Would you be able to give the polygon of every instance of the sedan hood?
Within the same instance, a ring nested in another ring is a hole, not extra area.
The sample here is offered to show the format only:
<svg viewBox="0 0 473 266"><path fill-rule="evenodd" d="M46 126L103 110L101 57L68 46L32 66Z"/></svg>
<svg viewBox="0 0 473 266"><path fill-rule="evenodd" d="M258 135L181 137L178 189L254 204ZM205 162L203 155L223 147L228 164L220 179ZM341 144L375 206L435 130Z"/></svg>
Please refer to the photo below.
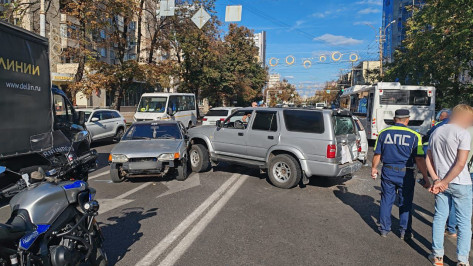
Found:
<svg viewBox="0 0 473 266"><path fill-rule="evenodd" d="M177 140L165 139L155 139L151 140L130 140L122 141L115 146L111 153L112 154L121 154L125 155L129 158L156 157L157 157L161 154L166 153L174 153L179 152L179 150L184 141L181 139Z"/></svg>

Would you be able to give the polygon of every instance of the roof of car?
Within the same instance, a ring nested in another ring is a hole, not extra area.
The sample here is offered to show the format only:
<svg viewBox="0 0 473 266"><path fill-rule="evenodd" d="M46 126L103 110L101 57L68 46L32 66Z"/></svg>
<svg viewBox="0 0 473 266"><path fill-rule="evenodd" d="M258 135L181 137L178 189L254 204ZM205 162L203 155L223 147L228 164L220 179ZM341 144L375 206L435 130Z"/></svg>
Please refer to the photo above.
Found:
<svg viewBox="0 0 473 266"><path fill-rule="evenodd" d="M134 122L133 125L138 125L155 124L178 124L179 122L180 121L168 120L152 120L148 121L144 121Z"/></svg>
<svg viewBox="0 0 473 266"><path fill-rule="evenodd" d="M79 111L91 112L98 111L111 111L118 112L117 110L111 109L103 109L87 108L80 108L76 110Z"/></svg>
<svg viewBox="0 0 473 266"><path fill-rule="evenodd" d="M228 110L239 109L242 107L216 107L214 108L209 109L211 110Z"/></svg>
<svg viewBox="0 0 473 266"><path fill-rule="evenodd" d="M275 107L264 108L260 107L249 107L247 108L242 108L241 110L245 111L246 110L253 110L260 111L258 110L265 111L274 111L293 110L305 111L324 112L332 112L330 113L336 112L342 115L349 115L350 111L349 110L341 109L320 109L312 108L292 107L279 107L281 108Z"/></svg>

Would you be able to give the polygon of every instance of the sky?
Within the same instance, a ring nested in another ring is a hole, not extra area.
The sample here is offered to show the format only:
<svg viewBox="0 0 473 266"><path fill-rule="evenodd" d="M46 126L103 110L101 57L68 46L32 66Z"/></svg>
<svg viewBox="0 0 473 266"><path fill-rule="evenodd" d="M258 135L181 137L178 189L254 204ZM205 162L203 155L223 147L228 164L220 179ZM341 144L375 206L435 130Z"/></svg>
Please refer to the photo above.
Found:
<svg viewBox="0 0 473 266"><path fill-rule="evenodd" d="M325 82L338 79L341 72L348 72L351 67L350 57L354 60L378 60L379 56L378 52L377 33L375 29L379 28L382 22L382 0L240 0L217 0L216 5L217 14L221 20L225 21L225 9L227 5L242 5L242 20L236 23L254 30L257 33L266 30L267 38L267 56L266 61L271 74L278 73L297 87L300 95L313 95L315 89L321 88ZM296 61L291 65L286 64L286 59L291 63L294 57ZM332 58L332 53L337 60L342 55L336 63ZM269 66L269 59L275 67ZM324 59L325 54L326 62L319 62ZM374 28L366 25L371 24Z"/></svg>

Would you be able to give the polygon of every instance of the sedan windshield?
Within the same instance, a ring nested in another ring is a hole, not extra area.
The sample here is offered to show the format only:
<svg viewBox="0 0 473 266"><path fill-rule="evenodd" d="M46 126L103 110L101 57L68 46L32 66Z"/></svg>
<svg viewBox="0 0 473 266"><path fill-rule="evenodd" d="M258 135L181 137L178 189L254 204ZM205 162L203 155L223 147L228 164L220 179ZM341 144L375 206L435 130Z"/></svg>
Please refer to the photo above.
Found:
<svg viewBox="0 0 473 266"><path fill-rule="evenodd" d="M128 131L122 140L133 140L154 139L181 139L182 137L181 133L177 124L138 124L132 126Z"/></svg>
<svg viewBox="0 0 473 266"><path fill-rule="evenodd" d="M140 104L138 108L138 112L143 112L160 113L164 113L165 111L167 101L168 97L143 97L140 102Z"/></svg>

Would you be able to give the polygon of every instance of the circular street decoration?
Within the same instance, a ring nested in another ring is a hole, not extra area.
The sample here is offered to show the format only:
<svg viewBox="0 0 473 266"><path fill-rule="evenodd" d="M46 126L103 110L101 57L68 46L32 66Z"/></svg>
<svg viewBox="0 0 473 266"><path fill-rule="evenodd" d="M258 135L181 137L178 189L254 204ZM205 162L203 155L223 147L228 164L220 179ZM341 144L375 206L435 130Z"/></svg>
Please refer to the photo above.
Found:
<svg viewBox="0 0 473 266"><path fill-rule="evenodd" d="M255 56L255 57L258 63L260 61L260 57L259 56Z"/></svg>
<svg viewBox="0 0 473 266"><path fill-rule="evenodd" d="M325 62L327 58L325 55L321 55L319 59L320 62Z"/></svg>
<svg viewBox="0 0 473 266"><path fill-rule="evenodd" d="M270 58L269 62L270 66L274 67L278 65L278 63L279 59L272 57L274 58ZM275 63L272 61L276 61Z"/></svg>
<svg viewBox="0 0 473 266"><path fill-rule="evenodd" d="M357 54L353 53L351 53L349 58L351 62L355 62L358 61L359 58Z"/></svg>
<svg viewBox="0 0 473 266"><path fill-rule="evenodd" d="M306 68L307 69L311 67L312 63L310 60L306 60L303 62L304 68Z"/></svg>
<svg viewBox="0 0 473 266"><path fill-rule="evenodd" d="M293 65L295 62L295 57L291 55L287 56L285 60L286 60L286 64L291 65ZM293 60L290 60L291 59Z"/></svg>
<svg viewBox="0 0 473 266"><path fill-rule="evenodd" d="M333 52L331 58L332 56L332 60L334 61L338 61L342 58L342 54L341 53L337 51L338 52ZM337 55L339 56L336 56Z"/></svg>

